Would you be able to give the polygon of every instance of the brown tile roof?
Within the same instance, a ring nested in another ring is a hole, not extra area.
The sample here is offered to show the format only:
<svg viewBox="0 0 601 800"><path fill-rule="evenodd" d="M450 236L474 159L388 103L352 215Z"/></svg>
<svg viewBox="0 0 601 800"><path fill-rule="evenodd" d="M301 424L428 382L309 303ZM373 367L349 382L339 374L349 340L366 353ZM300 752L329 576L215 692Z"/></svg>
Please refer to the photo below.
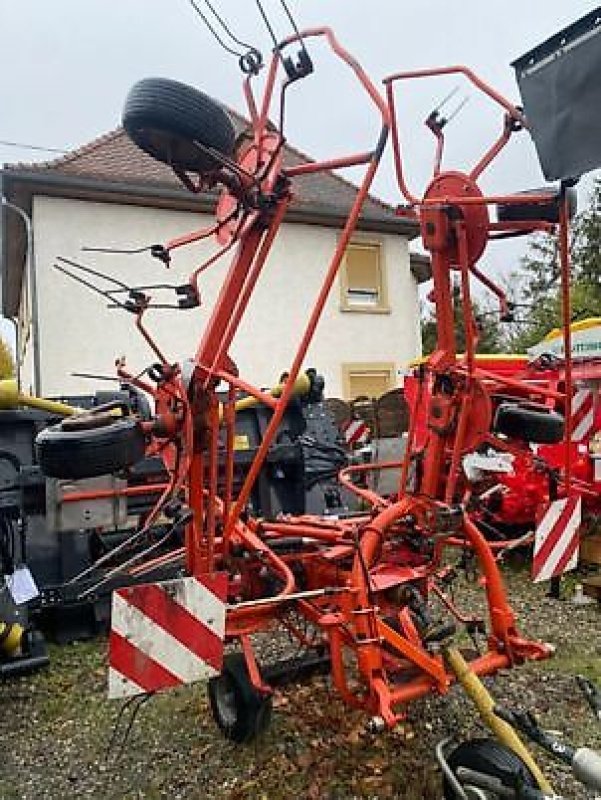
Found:
<svg viewBox="0 0 601 800"><path fill-rule="evenodd" d="M168 166L151 158L133 143L122 128L118 128L63 156L49 161L30 164L5 164L5 171L35 173L41 175L61 175L136 186L145 186L157 189L186 191ZM295 199L293 207L313 210L316 217L322 212L346 215L356 195L357 187L332 171L294 178ZM364 205L361 217L365 221L387 225L398 223L399 232L404 226L395 216L393 207L371 195ZM304 163L313 159L289 145L285 145L284 164L288 166ZM228 110L238 133L248 126L246 120L235 112Z"/></svg>
<svg viewBox="0 0 601 800"><path fill-rule="evenodd" d="M194 195L185 189L169 167L153 159L133 144L122 128L118 128L69 153L51 161L22 164L5 164L0 174L4 194L10 200L29 212L34 194L48 194L56 196L195 210L208 210L214 206L215 195L209 193ZM290 221L341 227L356 196L357 187L332 171L296 177L293 182L294 199L287 216ZM22 226L16 216L4 213L2 221L2 312L9 316L16 313L26 245ZM417 223L395 216L393 207L370 195L362 208L357 228L395 233L412 238L418 235ZM284 153L284 164L289 166L310 161L309 157L287 144ZM248 122L236 112L227 109L238 133L248 127Z"/></svg>

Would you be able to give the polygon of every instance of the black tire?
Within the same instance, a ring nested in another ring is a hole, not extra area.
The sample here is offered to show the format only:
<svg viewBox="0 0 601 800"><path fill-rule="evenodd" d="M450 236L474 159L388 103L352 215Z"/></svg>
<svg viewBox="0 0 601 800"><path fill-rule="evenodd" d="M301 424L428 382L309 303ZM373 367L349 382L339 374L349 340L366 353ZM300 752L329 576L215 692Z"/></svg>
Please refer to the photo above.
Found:
<svg viewBox="0 0 601 800"><path fill-rule="evenodd" d="M447 762L454 774L458 767L465 767L498 778L506 787L524 786L534 788L538 787L536 781L530 771L521 759L510 749L490 737L463 742L447 757ZM443 783L445 800L456 800L456 795L445 775Z"/></svg>
<svg viewBox="0 0 601 800"><path fill-rule="evenodd" d="M67 430L60 424L48 427L40 432L36 438L36 450L38 463L44 474L52 478L73 479L90 478L119 471L132 465L142 459L145 453L145 436L138 422L130 418L116 420L105 426L82 429Z"/></svg>
<svg viewBox="0 0 601 800"><path fill-rule="evenodd" d="M265 731L270 722L272 709L272 697L258 691L252 684L249 677L244 656L240 653L232 653L225 656L222 672L219 676L210 680L208 684L208 693L211 710L216 723L226 738L239 744L248 743Z"/></svg>
<svg viewBox="0 0 601 800"><path fill-rule="evenodd" d="M172 80L160 78L148 78L140 81L132 87L126 99L122 117L123 127L133 142L152 157L177 169L201 173L210 172L218 166L217 160L197 146L194 142L213 149L230 158L234 152L235 132L232 122L224 110L210 98L194 88Z"/></svg>
<svg viewBox="0 0 601 800"><path fill-rule="evenodd" d="M508 437L530 442L544 444L552 444L560 442L564 435L564 417L555 411L523 405L510 403L504 403L499 406L496 413L493 426L495 433L502 433Z"/></svg>

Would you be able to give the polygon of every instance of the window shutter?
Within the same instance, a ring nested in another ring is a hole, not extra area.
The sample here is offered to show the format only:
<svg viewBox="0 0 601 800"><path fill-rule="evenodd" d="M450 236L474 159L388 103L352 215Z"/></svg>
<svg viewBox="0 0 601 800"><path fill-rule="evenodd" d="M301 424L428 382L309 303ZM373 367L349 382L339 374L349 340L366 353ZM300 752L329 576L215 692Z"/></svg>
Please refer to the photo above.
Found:
<svg viewBox="0 0 601 800"><path fill-rule="evenodd" d="M361 396L366 396L370 398L378 398L391 388L391 373L387 371L375 372L353 373L349 374L350 399L354 399Z"/></svg>

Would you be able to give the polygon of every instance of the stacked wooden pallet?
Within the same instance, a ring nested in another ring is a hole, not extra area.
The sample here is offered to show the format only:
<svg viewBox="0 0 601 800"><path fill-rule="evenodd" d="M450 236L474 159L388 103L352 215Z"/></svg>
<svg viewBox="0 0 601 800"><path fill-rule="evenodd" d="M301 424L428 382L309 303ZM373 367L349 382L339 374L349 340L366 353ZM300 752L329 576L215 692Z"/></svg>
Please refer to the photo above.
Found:
<svg viewBox="0 0 601 800"><path fill-rule="evenodd" d="M601 566L601 532L584 537L581 543L580 554L580 561L583 563ZM590 576L583 580L583 589L585 594L595 598L601 602L601 574Z"/></svg>

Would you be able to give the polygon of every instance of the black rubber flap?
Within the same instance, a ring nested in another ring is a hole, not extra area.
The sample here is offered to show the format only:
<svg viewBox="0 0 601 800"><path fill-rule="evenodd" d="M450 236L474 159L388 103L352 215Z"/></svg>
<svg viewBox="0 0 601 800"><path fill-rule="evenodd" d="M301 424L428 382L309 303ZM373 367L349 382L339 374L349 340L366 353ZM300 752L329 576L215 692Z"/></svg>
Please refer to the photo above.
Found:
<svg viewBox="0 0 601 800"><path fill-rule="evenodd" d="M548 180L575 178L601 165L601 6L512 63L514 67L529 128L536 147L543 173Z"/></svg>

